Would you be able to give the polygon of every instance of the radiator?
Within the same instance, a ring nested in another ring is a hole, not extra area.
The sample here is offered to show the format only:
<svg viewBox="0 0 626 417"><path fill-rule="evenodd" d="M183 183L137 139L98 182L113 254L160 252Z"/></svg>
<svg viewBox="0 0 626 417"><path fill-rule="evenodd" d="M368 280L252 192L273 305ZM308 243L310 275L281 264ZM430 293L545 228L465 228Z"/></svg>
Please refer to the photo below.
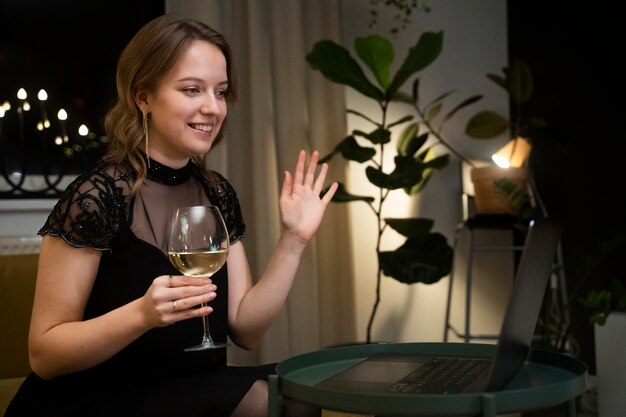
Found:
<svg viewBox="0 0 626 417"><path fill-rule="evenodd" d="M41 238L40 236L0 236L0 255L30 254L39 253Z"/></svg>

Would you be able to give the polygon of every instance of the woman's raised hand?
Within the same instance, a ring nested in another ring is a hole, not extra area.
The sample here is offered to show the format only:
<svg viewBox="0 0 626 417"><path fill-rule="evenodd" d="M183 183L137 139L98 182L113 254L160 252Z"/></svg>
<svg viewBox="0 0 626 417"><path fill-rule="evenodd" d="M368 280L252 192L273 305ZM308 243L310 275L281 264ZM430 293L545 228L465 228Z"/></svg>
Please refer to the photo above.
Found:
<svg viewBox="0 0 626 417"><path fill-rule="evenodd" d="M322 164L319 173L316 178L319 155L318 151L313 152L308 166L305 171L306 153L303 149L299 154L294 174L286 171L280 197L280 210L284 229L305 242L309 241L316 232L320 224L327 206L339 186L336 182L332 184L326 194L322 198L320 195L323 188L328 168L327 164Z"/></svg>

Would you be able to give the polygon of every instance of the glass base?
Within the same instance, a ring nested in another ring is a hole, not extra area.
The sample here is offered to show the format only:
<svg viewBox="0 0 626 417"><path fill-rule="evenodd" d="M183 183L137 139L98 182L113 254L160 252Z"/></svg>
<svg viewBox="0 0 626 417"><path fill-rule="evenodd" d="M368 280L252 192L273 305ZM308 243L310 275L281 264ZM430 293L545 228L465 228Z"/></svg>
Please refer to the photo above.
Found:
<svg viewBox="0 0 626 417"><path fill-rule="evenodd" d="M217 343L207 340L203 340L203 342L195 346L194 346L184 349L184 351L189 352L205 350L213 349L224 348L228 347L231 344L227 343Z"/></svg>

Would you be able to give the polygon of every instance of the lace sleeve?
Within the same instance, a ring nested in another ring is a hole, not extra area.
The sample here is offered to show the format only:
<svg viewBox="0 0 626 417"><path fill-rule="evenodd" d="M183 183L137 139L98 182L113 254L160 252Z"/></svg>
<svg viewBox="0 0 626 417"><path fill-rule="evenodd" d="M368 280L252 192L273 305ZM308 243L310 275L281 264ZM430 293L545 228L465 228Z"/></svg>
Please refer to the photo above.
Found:
<svg viewBox="0 0 626 417"><path fill-rule="evenodd" d="M235 190L228 180L218 173L212 170L212 177L210 181L203 177L201 179L206 192L211 202L219 208L224 218L230 237L230 243L233 244L245 236L246 228L238 198Z"/></svg>
<svg viewBox="0 0 626 417"><path fill-rule="evenodd" d="M111 250L110 243L128 219L128 198L130 187L130 176L115 167L110 167L105 169L95 169L79 176L69 185L62 196L53 209L46 222L39 232L40 236L47 234L54 236L62 237L66 242L75 247L90 247L97 250Z"/></svg>

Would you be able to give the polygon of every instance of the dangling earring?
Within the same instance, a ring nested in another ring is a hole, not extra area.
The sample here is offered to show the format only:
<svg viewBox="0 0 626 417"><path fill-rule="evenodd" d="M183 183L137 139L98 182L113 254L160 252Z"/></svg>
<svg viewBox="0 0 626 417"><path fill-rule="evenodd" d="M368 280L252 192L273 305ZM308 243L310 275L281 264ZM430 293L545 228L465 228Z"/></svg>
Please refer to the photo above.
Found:
<svg viewBox="0 0 626 417"><path fill-rule="evenodd" d="M149 169L150 167L149 146L148 125L148 116L147 112L143 111L142 110L143 118L143 127L145 138L145 147L147 159L147 165Z"/></svg>

